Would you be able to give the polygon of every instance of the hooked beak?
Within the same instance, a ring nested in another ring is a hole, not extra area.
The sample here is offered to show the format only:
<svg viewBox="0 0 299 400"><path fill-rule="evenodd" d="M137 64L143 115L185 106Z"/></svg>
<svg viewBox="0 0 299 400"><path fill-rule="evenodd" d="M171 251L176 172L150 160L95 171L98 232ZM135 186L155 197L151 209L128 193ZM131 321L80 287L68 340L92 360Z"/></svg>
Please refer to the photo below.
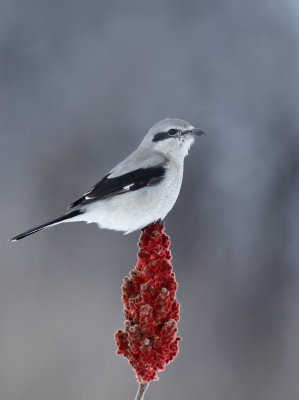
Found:
<svg viewBox="0 0 299 400"><path fill-rule="evenodd" d="M189 134L194 137L198 137L202 135L206 135L205 132L199 129L195 128L192 129L184 131L184 134Z"/></svg>

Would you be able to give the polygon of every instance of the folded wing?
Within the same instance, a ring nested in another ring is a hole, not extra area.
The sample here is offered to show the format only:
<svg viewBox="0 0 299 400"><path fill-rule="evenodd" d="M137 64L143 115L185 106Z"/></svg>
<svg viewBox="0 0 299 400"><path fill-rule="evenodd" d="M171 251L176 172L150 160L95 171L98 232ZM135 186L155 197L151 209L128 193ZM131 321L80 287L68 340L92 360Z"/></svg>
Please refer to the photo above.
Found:
<svg viewBox="0 0 299 400"><path fill-rule="evenodd" d="M140 168L129 172L119 176L113 176L111 173L107 175L93 187L90 191L70 205L69 208L73 208L81 205L85 205L95 201L111 197L112 196L119 195L140 189L145 187L159 184L164 178L166 170L165 164L146 168Z"/></svg>

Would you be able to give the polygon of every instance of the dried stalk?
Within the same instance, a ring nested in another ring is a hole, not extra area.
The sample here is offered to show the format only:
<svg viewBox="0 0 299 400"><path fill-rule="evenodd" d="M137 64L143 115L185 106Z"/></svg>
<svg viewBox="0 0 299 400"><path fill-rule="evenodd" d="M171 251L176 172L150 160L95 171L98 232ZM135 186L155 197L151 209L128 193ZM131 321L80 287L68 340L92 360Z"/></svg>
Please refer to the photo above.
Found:
<svg viewBox="0 0 299 400"><path fill-rule="evenodd" d="M142 400L144 399L144 395L147 389L148 389L149 383L147 382L143 382L145 383L140 383L139 386L138 391L136 395L135 400Z"/></svg>

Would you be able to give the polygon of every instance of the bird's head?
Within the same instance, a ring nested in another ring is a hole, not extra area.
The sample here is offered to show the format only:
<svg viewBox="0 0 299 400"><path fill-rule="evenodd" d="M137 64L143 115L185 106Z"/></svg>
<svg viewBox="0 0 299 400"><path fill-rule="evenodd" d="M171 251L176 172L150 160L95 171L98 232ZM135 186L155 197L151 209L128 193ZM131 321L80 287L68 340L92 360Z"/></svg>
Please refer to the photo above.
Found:
<svg viewBox="0 0 299 400"><path fill-rule="evenodd" d="M194 138L205 134L204 132L194 127L186 121L179 119L164 119L153 126L146 135L141 145L151 148L155 151L165 154L167 156L171 156L177 158L183 158L187 155L190 148L194 141Z"/></svg>

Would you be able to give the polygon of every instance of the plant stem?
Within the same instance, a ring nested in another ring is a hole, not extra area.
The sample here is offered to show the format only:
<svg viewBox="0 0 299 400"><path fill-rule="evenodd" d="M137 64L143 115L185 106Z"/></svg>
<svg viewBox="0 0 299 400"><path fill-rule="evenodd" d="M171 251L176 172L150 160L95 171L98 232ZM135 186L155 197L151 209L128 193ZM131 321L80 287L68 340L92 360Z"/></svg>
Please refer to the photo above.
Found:
<svg viewBox="0 0 299 400"><path fill-rule="evenodd" d="M140 383L139 386L138 391L136 395L135 400L142 400L144 399L144 395L147 389L148 389L149 383L147 382L143 382L145 383Z"/></svg>

